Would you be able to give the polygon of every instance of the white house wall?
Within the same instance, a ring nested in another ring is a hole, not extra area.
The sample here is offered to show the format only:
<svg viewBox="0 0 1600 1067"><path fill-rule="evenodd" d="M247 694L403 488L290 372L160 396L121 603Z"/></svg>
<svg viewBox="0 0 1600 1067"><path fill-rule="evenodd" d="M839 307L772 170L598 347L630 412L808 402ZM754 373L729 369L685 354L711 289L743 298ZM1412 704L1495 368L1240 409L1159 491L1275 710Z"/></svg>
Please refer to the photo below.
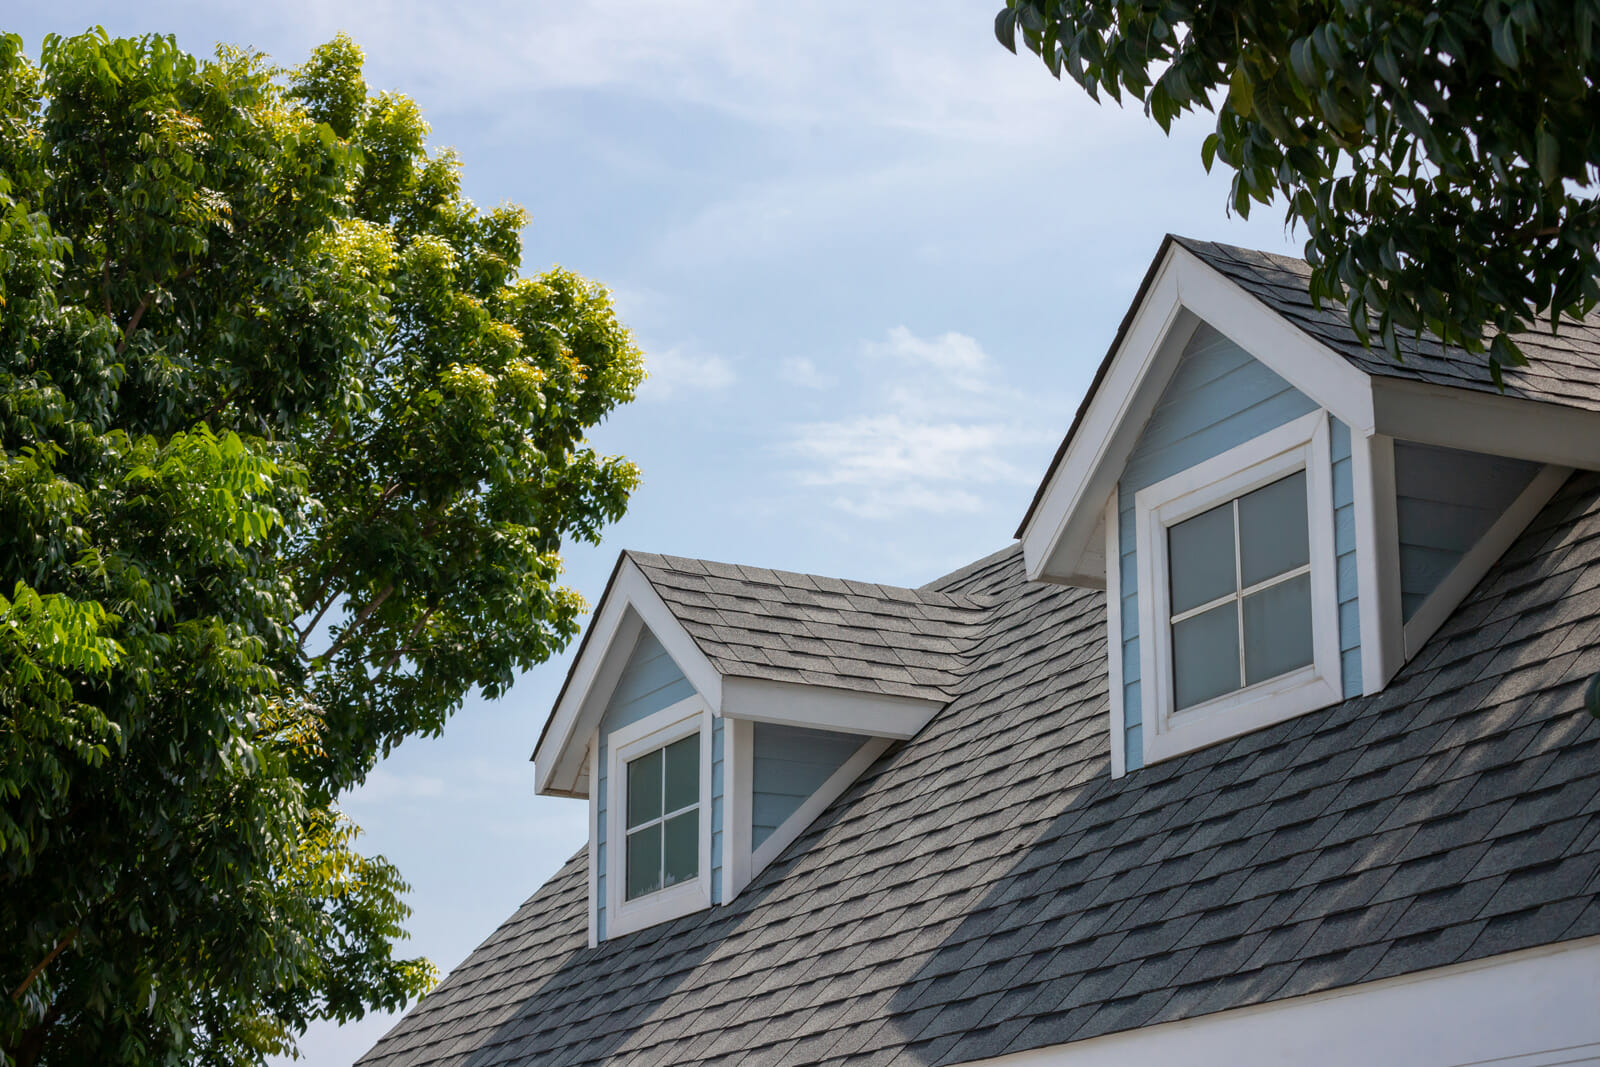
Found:
<svg viewBox="0 0 1600 1067"><path fill-rule="evenodd" d="M973 1067L1349 1067L1362 1064L1372 1067L1541 1067L1600 1064L1600 940L1589 938L1375 982L968 1063Z"/></svg>
<svg viewBox="0 0 1600 1067"><path fill-rule="evenodd" d="M1136 492L1318 409L1311 399L1209 324L1199 324L1184 350L1177 369L1143 429L1118 482L1123 728L1125 767L1130 770L1143 765L1141 676L1134 499ZM1361 693L1360 638L1350 437L1348 428L1334 418L1331 439L1343 686L1347 696Z"/></svg>

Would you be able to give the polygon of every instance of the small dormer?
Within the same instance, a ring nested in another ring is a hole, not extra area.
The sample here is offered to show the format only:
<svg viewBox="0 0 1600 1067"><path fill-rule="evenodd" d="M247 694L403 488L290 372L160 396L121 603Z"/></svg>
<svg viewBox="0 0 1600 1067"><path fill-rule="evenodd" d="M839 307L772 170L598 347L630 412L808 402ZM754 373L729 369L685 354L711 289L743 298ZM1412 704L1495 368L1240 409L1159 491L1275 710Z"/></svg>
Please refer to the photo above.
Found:
<svg viewBox="0 0 1600 1067"><path fill-rule="evenodd" d="M1029 579L1106 589L1114 775L1381 688L1436 630L1575 467L1600 468L1600 415L1514 378L1497 391L1480 360L1422 341L1397 365L1361 347L1337 308L1314 309L1308 297L1304 262L1169 237L1155 259L1020 529Z"/></svg>
<svg viewBox="0 0 1600 1067"><path fill-rule="evenodd" d="M590 944L731 901L895 742L913 736L950 697L980 609L942 594L640 553L621 555L535 751L536 787L541 794L585 798L590 805Z"/></svg>

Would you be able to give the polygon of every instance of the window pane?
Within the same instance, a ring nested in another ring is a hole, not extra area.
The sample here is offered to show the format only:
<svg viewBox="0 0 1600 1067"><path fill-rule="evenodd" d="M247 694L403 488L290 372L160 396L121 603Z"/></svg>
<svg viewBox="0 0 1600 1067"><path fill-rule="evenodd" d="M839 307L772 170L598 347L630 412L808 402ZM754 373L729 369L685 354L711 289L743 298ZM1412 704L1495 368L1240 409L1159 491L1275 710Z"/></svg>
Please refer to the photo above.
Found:
<svg viewBox="0 0 1600 1067"><path fill-rule="evenodd" d="M1170 527L1168 531L1171 604L1172 614L1176 615L1236 590L1232 503L1213 509Z"/></svg>
<svg viewBox="0 0 1600 1067"><path fill-rule="evenodd" d="M693 879L698 873L699 842L698 837L699 815L697 807L665 821L664 873L663 886L670 886L679 882Z"/></svg>
<svg viewBox="0 0 1600 1067"><path fill-rule="evenodd" d="M1306 476L1303 470L1241 497L1239 501L1240 565L1243 586L1247 587L1306 564L1309 560Z"/></svg>
<svg viewBox="0 0 1600 1067"><path fill-rule="evenodd" d="M626 899L632 899L661 889L662 824L658 823L639 831L627 835L626 850Z"/></svg>
<svg viewBox="0 0 1600 1067"><path fill-rule="evenodd" d="M627 764L627 826L633 827L662 815L662 750L658 749Z"/></svg>
<svg viewBox="0 0 1600 1067"><path fill-rule="evenodd" d="M1313 662L1313 651L1310 577L1307 573L1272 586L1243 599L1245 654L1247 685L1284 674Z"/></svg>
<svg viewBox="0 0 1600 1067"><path fill-rule="evenodd" d="M698 734L694 734L665 747L665 811L670 812L698 802L699 794L699 767L700 739Z"/></svg>
<svg viewBox="0 0 1600 1067"><path fill-rule="evenodd" d="M1172 626L1175 708L1180 710L1240 688L1238 648L1237 600L1223 605L1177 623Z"/></svg>

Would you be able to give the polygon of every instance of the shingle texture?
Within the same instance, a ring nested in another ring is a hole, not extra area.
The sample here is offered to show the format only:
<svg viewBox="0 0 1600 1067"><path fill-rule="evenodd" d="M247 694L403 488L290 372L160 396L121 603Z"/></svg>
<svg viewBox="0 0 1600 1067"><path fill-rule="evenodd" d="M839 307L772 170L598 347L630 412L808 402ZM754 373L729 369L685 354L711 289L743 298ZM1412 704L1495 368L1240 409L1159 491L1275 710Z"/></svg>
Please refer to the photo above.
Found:
<svg viewBox="0 0 1600 1067"><path fill-rule="evenodd" d="M911 589L636 552L628 554L720 674L824 686L947 702L959 692L961 676L974 658L989 611L988 600L928 589Z"/></svg>
<svg viewBox="0 0 1600 1067"><path fill-rule="evenodd" d="M1111 780L1109 769L1103 594L1024 583L1018 550L1003 551L937 583L930 592L985 605L980 636L949 703L915 739L890 750L732 904L586 948L586 855L574 858L363 1058L366 1065L951 1064L1234 1008L1600 933L1600 726L1581 710L1581 686L1600 666L1600 475L1572 478L1447 623L1385 690Z"/></svg>
<svg viewBox="0 0 1600 1067"><path fill-rule="evenodd" d="M1310 267L1301 259L1177 236L1176 241L1290 321L1370 375L1407 379L1497 393L1485 356L1474 356L1455 346L1444 346L1435 338L1401 337L1400 345L1405 361L1396 364L1381 348L1365 349L1351 328L1341 305L1329 304L1315 309L1309 296ZM1511 396L1600 411L1600 311L1580 323L1564 324L1556 335L1538 328L1516 336L1529 360L1529 366L1505 370L1505 392Z"/></svg>

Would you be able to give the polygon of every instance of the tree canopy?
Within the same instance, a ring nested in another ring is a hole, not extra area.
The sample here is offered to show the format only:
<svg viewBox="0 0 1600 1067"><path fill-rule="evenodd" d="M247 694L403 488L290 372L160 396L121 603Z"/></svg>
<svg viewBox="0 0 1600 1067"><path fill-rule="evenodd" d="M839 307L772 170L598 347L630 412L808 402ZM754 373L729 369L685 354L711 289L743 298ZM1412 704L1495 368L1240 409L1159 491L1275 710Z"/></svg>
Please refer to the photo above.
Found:
<svg viewBox="0 0 1600 1067"><path fill-rule="evenodd" d="M1314 298L1343 300L1358 336L1400 358L1397 336L1424 331L1487 357L1498 382L1504 368L1525 362L1514 336L1531 328L1558 328L1562 316L1583 317L1600 302L1600 122L1600 0L1448 0L1422 4L1399 0L1236 0L1225 5L1186 0L1008 0L995 21L1000 42L1015 52L1018 36L1060 78L1064 73L1092 95L1137 99L1164 131L1184 112L1215 111L1215 129L1203 145L1204 166L1220 162L1234 171L1230 206L1242 215L1281 196L1291 224L1304 225Z"/></svg>
<svg viewBox="0 0 1600 1067"><path fill-rule="evenodd" d="M0 36L0 942L0 1063L254 1063L286 1049L310 1021L398 1007L433 982L431 965L397 957L405 884L387 861L361 855L335 800L408 735L437 733L474 687L492 698L574 635L583 603L559 583L563 542L595 539L621 515L638 476L630 462L596 453L584 435L638 387L642 359L602 287L560 268L523 278L520 207L476 208L462 193L457 157L427 148L428 127L410 98L367 91L359 48L340 36L290 72L239 48L199 60L162 35L116 40L99 31L45 41L35 65L16 36Z"/></svg>

